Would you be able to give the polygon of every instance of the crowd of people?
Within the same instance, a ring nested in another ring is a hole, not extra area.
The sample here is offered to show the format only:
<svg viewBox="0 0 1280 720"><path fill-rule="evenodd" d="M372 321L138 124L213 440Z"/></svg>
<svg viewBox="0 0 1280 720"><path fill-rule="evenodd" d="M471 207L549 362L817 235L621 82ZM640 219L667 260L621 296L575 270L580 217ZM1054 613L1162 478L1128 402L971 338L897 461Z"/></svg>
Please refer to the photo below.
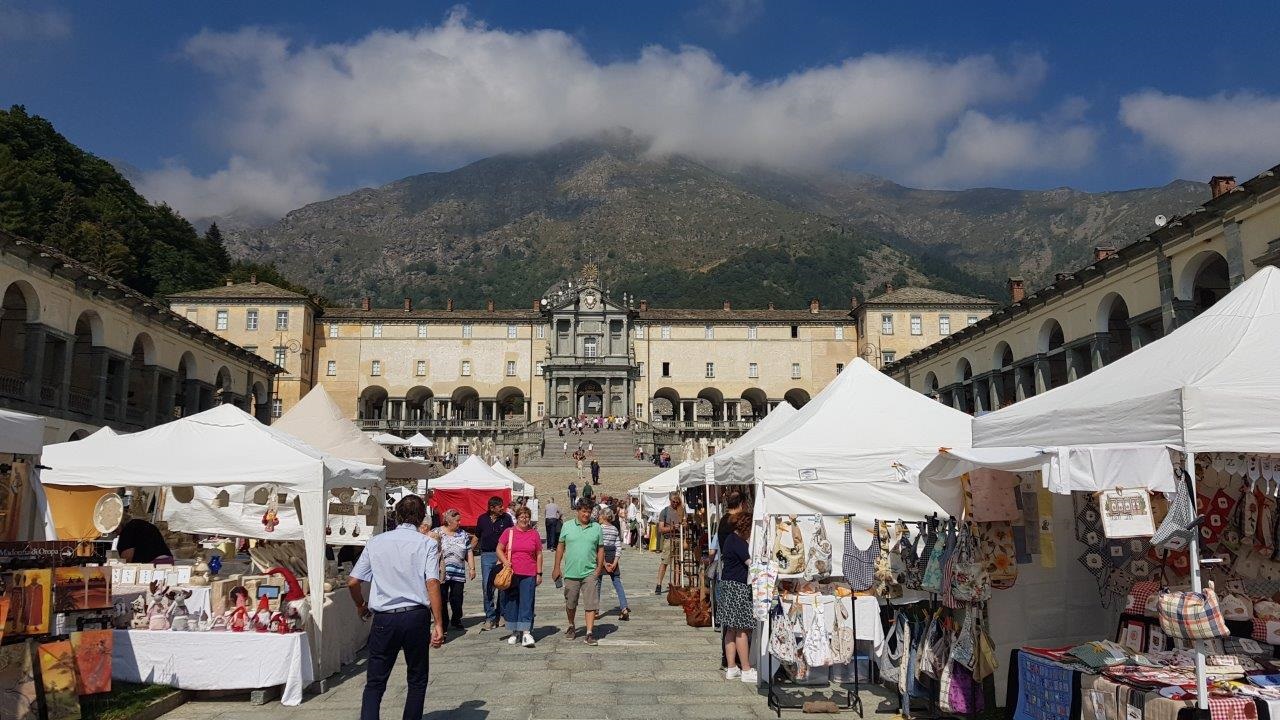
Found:
<svg viewBox="0 0 1280 720"><path fill-rule="evenodd" d="M591 416L584 414L574 417L551 418L547 420L551 427L556 428L560 436L576 434L582 436L589 430L597 434L602 430L625 430L630 428L633 419L628 415L624 416L609 415Z"/></svg>

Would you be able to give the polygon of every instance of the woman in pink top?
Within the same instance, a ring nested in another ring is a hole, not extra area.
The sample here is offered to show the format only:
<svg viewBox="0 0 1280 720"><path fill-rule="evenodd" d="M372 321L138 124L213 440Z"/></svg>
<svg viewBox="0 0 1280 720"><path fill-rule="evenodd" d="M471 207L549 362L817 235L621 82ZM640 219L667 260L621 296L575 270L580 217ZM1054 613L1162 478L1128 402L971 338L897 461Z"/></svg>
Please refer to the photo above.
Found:
<svg viewBox="0 0 1280 720"><path fill-rule="evenodd" d="M497 553L499 561L512 569L513 576L511 585L503 593L503 616L512 633L506 642L512 645L519 643L531 649L536 644L531 633L533 625L536 588L542 581L542 540L533 524L530 509L522 506L515 510L516 526L506 531L498 542Z"/></svg>

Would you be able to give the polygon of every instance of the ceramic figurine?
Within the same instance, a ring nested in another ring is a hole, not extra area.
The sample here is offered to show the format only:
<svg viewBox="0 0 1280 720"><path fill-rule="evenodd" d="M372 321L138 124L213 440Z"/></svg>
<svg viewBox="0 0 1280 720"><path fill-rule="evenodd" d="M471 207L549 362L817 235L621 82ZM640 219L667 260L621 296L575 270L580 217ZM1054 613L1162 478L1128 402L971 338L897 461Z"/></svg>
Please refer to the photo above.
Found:
<svg viewBox="0 0 1280 720"><path fill-rule="evenodd" d="M226 625L232 632L242 632L246 630L251 620L248 606L249 592L242 586L238 586L230 592L229 598L234 602L234 608L226 612Z"/></svg>
<svg viewBox="0 0 1280 720"><path fill-rule="evenodd" d="M211 575L215 576L219 573L222 566L221 555L213 555L208 562L208 567L210 571Z"/></svg>
<svg viewBox="0 0 1280 720"><path fill-rule="evenodd" d="M262 520L262 524L267 532L273 532L279 523L278 512L273 508L268 508L264 514Z"/></svg>
<svg viewBox="0 0 1280 720"><path fill-rule="evenodd" d="M194 586L207 586L210 582L210 565L206 563L202 558L195 563L192 569L192 574L188 584Z"/></svg>
<svg viewBox="0 0 1280 720"><path fill-rule="evenodd" d="M265 595L259 597L257 607L252 618L256 632L266 632L269 630L272 617L272 613L270 609L269 600Z"/></svg>
<svg viewBox="0 0 1280 720"><path fill-rule="evenodd" d="M169 592L167 596L170 602L169 614L170 629L177 631L185 631L190 629L190 617L185 602L193 593L188 590L176 589Z"/></svg>

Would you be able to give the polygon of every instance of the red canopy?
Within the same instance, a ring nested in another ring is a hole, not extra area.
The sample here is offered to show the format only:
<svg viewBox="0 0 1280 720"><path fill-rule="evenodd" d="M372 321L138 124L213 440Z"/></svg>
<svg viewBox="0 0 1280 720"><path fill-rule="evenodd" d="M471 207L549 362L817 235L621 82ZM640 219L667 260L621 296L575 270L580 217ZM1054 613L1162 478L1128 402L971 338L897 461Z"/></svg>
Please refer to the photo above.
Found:
<svg viewBox="0 0 1280 720"><path fill-rule="evenodd" d="M430 504L437 516L450 509L457 509L462 515L461 524L472 528L477 524L479 517L487 513L489 498L496 496L502 498L504 510L511 503L511 489L435 489Z"/></svg>

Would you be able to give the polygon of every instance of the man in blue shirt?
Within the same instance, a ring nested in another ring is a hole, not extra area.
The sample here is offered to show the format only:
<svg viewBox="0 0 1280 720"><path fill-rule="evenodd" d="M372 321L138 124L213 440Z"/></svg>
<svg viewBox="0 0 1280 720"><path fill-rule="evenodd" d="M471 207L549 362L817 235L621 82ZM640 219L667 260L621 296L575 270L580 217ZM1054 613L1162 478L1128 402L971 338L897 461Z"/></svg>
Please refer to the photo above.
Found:
<svg viewBox="0 0 1280 720"><path fill-rule="evenodd" d="M397 657L403 649L407 668L407 689L403 720L421 720L424 710L429 668L429 647L422 641L430 633L431 645L439 647L443 640L443 630L439 567L440 554L437 542L418 531L426 512L424 501L418 495L407 495L396 504L395 511L399 524L395 529L372 537L350 573L348 588L362 619L374 618L368 644L367 677L362 699L361 720L379 720L380 704ZM370 582L369 603L364 602L361 582Z"/></svg>
<svg viewBox="0 0 1280 720"><path fill-rule="evenodd" d="M483 608L486 619L481 628L483 632L497 627L499 610L493 581L497 564L497 547L503 533L514 526L513 518L503 510L503 500L497 496L493 496L488 500L487 514L480 517L477 522L478 543L481 554L481 568L483 588Z"/></svg>

